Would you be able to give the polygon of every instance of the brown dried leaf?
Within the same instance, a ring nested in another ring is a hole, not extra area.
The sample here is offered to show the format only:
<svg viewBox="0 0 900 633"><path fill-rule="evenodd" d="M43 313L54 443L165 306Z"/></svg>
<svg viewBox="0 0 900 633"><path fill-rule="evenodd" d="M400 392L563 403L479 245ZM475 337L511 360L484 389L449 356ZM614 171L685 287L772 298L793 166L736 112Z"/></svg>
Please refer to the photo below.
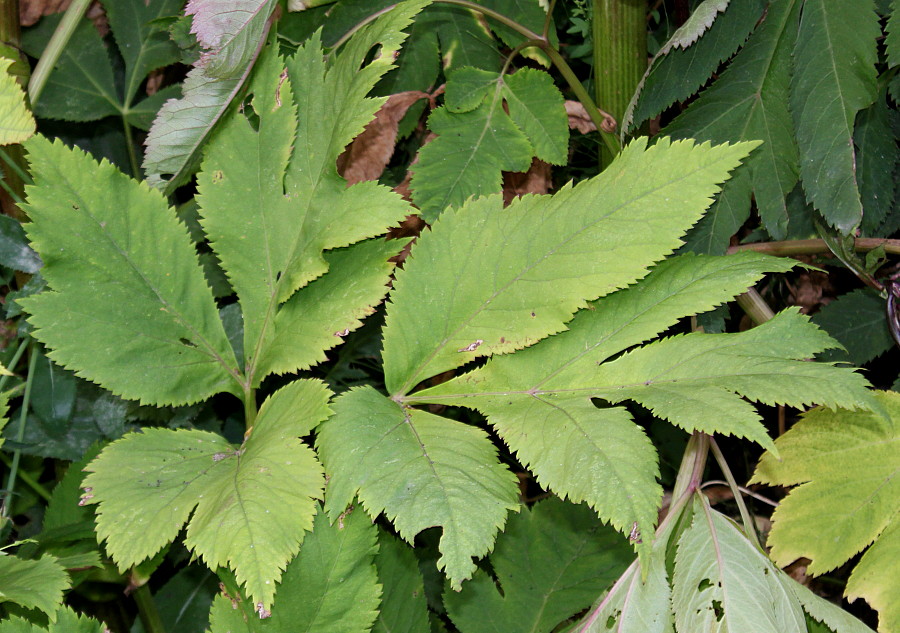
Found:
<svg viewBox="0 0 900 633"><path fill-rule="evenodd" d="M20 0L19 7L19 17L21 26L29 26L33 25L43 16L61 12L67 9L71 0Z"/></svg>
<svg viewBox="0 0 900 633"><path fill-rule="evenodd" d="M527 172L504 172L503 187L504 204L508 205L515 197L520 197L526 194L547 194L551 188L551 166L547 163L535 158Z"/></svg>
<svg viewBox="0 0 900 633"><path fill-rule="evenodd" d="M589 116L585 108L580 102L572 100L566 100L565 105L566 111L568 115L568 122L570 129L575 129L584 134L597 130L595 125Z"/></svg>
<svg viewBox="0 0 900 633"><path fill-rule="evenodd" d="M427 93L416 91L408 91L391 95L364 130L348 147L337 160L338 170L350 184L379 179L394 152L399 123L413 103L421 99L430 97Z"/></svg>
<svg viewBox="0 0 900 633"><path fill-rule="evenodd" d="M411 195L410 184L412 175L412 171L408 169L403 181L393 188L393 191L403 197L406 201L411 202ZM432 132L428 132L424 138L420 147L420 149L437 137L437 135ZM419 159L419 155L418 152L408 167L410 168L417 164Z"/></svg>

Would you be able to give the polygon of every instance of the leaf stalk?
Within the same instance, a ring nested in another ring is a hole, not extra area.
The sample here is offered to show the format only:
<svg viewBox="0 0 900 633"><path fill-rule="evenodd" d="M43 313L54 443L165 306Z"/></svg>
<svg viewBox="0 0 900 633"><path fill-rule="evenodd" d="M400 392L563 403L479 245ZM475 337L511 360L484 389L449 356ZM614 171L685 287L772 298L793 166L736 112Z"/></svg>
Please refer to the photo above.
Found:
<svg viewBox="0 0 900 633"><path fill-rule="evenodd" d="M150 591L149 585L145 583L137 587L132 593L133 597L138 609L138 615L147 633L164 633L166 631L154 599Z"/></svg>
<svg viewBox="0 0 900 633"><path fill-rule="evenodd" d="M28 85L28 95L33 109L37 103L48 79L62 53L72 36L80 20L86 12L92 0L73 0L53 34L35 68Z"/></svg>
<svg viewBox="0 0 900 633"><path fill-rule="evenodd" d="M760 551L764 552L757 535L755 524L744 501L742 493L728 465L724 455L713 438L710 438L710 448L716 460L726 479L738 506L745 532L748 538Z"/></svg>

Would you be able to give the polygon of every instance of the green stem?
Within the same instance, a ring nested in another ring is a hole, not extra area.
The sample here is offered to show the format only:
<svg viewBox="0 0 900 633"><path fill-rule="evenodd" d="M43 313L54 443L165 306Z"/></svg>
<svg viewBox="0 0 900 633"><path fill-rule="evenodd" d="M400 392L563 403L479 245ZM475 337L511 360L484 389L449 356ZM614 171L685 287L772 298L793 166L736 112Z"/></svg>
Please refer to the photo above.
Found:
<svg viewBox="0 0 900 633"><path fill-rule="evenodd" d="M249 433L255 423L257 415L256 390L248 387L245 391L243 396L245 417L245 425L246 433Z"/></svg>
<svg viewBox="0 0 900 633"><path fill-rule="evenodd" d="M592 19L593 58L595 98L600 108L611 114L615 121L621 121L632 96L642 77L647 65L646 26L646 0L593 0ZM607 150L601 152L600 159L601 169L608 165L616 154Z"/></svg>
<svg viewBox="0 0 900 633"><path fill-rule="evenodd" d="M764 551L759 542L754 522L745 503L740 489L725 459L724 455L713 438L710 438L710 447L715 458L726 479L738 506L741 517L748 538L760 551Z"/></svg>
<svg viewBox="0 0 900 633"><path fill-rule="evenodd" d="M6 150L7 148L0 147L0 157L16 174L25 184L33 184L33 181L30 176L21 166L18 161L8 154Z"/></svg>
<svg viewBox="0 0 900 633"><path fill-rule="evenodd" d="M137 587L132 593L134 599L138 609L138 614L146 633L165 633L165 628L162 622L157 606L147 583Z"/></svg>
<svg viewBox="0 0 900 633"><path fill-rule="evenodd" d="M17 206L22 207L25 203L23 199L19 195L7 182L6 179L0 179L0 186L9 196Z"/></svg>
<svg viewBox="0 0 900 633"><path fill-rule="evenodd" d="M830 250L824 239L809 239L803 240L752 243L730 247L727 252L731 253L748 250L778 256L814 255L819 254L831 254ZM861 252L867 252L882 246L887 254L900 255L900 240L879 238L856 238L854 242L854 250Z"/></svg>
<svg viewBox="0 0 900 633"><path fill-rule="evenodd" d="M685 449L672 494L672 499L677 500L699 489L708 456L710 436L696 430L691 436Z"/></svg>
<svg viewBox="0 0 900 633"><path fill-rule="evenodd" d="M28 93L32 108L36 106L47 81L64 49L71 38L81 19L89 7L91 0L73 0L53 34L35 68L28 85Z"/></svg>
<svg viewBox="0 0 900 633"><path fill-rule="evenodd" d="M122 121L130 167L132 173L130 174L136 179L141 179L140 168L137 159L134 140L131 126L123 117Z"/></svg>
<svg viewBox="0 0 900 633"><path fill-rule="evenodd" d="M16 366L27 348L27 340L25 339L20 341L11 359L7 365L7 369L11 372L14 372ZM0 377L0 392L2 392L11 376L4 375Z"/></svg>
<svg viewBox="0 0 900 633"><path fill-rule="evenodd" d="M29 360L27 379L23 400L20 411L19 424L17 432L16 440L19 445L23 443L27 419L27 415L30 404L31 391L38 354L32 353ZM21 454L21 449L17 447L14 449L12 462L5 489L3 502L0 508L0 516L6 519L9 515L11 504L11 499L14 493Z"/></svg>
<svg viewBox="0 0 900 633"><path fill-rule="evenodd" d="M48 490L26 471L23 470L18 472L17 477L23 481L27 485L37 494L46 501L49 502L51 498L51 494ZM4 453L0 453L0 459L8 468L12 469L12 460Z"/></svg>
<svg viewBox="0 0 900 633"><path fill-rule="evenodd" d="M298 0L296 7L292 10L297 11L301 11L326 5L335 3L338 0Z"/></svg>
<svg viewBox="0 0 900 633"><path fill-rule="evenodd" d="M737 303L751 319L756 326L766 322L774 317L774 313L765 301L754 288L751 288L737 298Z"/></svg>

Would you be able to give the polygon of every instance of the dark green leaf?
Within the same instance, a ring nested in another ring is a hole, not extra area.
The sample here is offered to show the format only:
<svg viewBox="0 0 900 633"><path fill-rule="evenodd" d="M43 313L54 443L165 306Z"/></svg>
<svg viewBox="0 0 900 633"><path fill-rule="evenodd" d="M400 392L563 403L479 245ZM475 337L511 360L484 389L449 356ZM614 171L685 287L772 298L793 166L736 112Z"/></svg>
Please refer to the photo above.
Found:
<svg viewBox="0 0 900 633"><path fill-rule="evenodd" d="M379 551L375 560L379 581L383 587L382 600L377 619L372 630L376 633L420 633L428 630L428 611L423 579L419 571L416 557L412 549L383 530L379 530Z"/></svg>
<svg viewBox="0 0 900 633"><path fill-rule="evenodd" d="M11 269L28 273L36 273L40 268L42 263L39 257L30 247L21 224L15 219L7 215L0 215L0 265Z"/></svg>
<svg viewBox="0 0 900 633"><path fill-rule="evenodd" d="M812 317L812 321L826 331L846 348L846 350L832 350L823 355L823 359L831 361L839 360L848 361L856 365L863 365L895 346L886 321L885 300L869 289L857 289L852 292L842 295L824 307Z"/></svg>

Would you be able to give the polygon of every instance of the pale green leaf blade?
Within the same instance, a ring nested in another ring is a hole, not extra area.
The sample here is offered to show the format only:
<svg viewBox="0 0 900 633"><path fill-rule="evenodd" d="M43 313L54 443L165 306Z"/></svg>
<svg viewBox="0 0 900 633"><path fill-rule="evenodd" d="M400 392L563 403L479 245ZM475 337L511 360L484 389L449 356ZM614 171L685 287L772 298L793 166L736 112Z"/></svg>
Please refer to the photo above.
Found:
<svg viewBox="0 0 900 633"><path fill-rule="evenodd" d="M871 629L856 618L843 609L822 597L814 593L810 589L794 580L785 574L778 574L777 577L785 588L792 593L803 608L812 618L827 625L829 629L837 633L874 633ZM889 629L880 629L883 633L887 633Z"/></svg>
<svg viewBox="0 0 900 633"><path fill-rule="evenodd" d="M514 398L513 397L479 398L478 406L508 445L535 476L539 483L576 503L585 501L606 521L622 533L652 534L663 489L656 482L659 472L656 452L650 440L632 420L630 414L622 408L599 409L587 398L559 402L539 396Z"/></svg>
<svg viewBox="0 0 900 633"><path fill-rule="evenodd" d="M896 598L900 593L900 520L895 519L862 557L850 577L845 592L849 601L862 597L879 612L879 630L892 631L900 627L900 603Z"/></svg>
<svg viewBox="0 0 900 633"><path fill-rule="evenodd" d="M782 239L786 233L789 218L785 198L797 182L799 170L799 157L794 135L794 126L788 106L791 54L796 37L796 22L802 3L798 0L786 0L770 6L766 17L718 80L664 130L674 138L693 138L720 143L755 139L764 141L745 162L741 169L746 175L726 183L721 194L735 200L748 201L750 190L754 192L759 211L767 231L776 239ZM722 248L728 244L726 239L720 243Z"/></svg>
<svg viewBox="0 0 900 633"><path fill-rule="evenodd" d="M864 287L842 295L822 308L812 317L812 321L836 339L847 350L837 349L831 350L822 357L827 360L846 360L858 366L870 361L894 347L894 342L891 336L886 318L885 301L876 292Z"/></svg>
<svg viewBox="0 0 900 633"><path fill-rule="evenodd" d="M206 50L201 57L201 63L205 68L207 76L224 79L233 78L243 73L244 69L251 64L259 43L263 40L268 29L267 21L276 4L276 0L236 0L226 3L215 0L190 0L185 8L185 15L193 16L191 29L201 46Z"/></svg>
<svg viewBox="0 0 900 633"><path fill-rule="evenodd" d="M37 609L47 614L51 620L56 620L56 611L62 604L64 591L71 587L71 580L63 567L58 564L56 557L46 553L39 560L27 560L3 553L0 557L0 602L12 602L29 609Z"/></svg>
<svg viewBox="0 0 900 633"><path fill-rule="evenodd" d="M585 506L566 503L551 497L511 517L490 558L497 582L483 571L479 571L472 580L464 584L461 592L445 591L444 602L451 620L462 633L522 633L554 630L559 623L588 607L596 596L608 588L631 562L632 552L622 537L599 522L595 514Z"/></svg>
<svg viewBox="0 0 900 633"><path fill-rule="evenodd" d="M228 79L218 79L208 76L202 67L192 69L182 85L182 98L168 100L159 111L147 137L143 168L148 184L169 193L188 181L199 164L201 148L242 87L252 67L248 65L243 75Z"/></svg>
<svg viewBox="0 0 900 633"><path fill-rule="evenodd" d="M456 588L476 570L472 558L487 554L510 509L518 508L515 477L496 460L496 450L484 433L478 429L419 410L402 408L370 387L348 391L334 402L334 418L318 430L317 449L330 476L326 497L326 510L334 520L356 495L373 518L383 512L393 522L401 536L409 542L423 529L434 526L443 527L438 564Z"/></svg>
<svg viewBox="0 0 900 633"><path fill-rule="evenodd" d="M102 623L92 618L79 614L67 607L62 607L55 613L55 617L47 628L38 625L16 616L6 620L0 621L0 633L105 633L110 630Z"/></svg>
<svg viewBox="0 0 900 633"><path fill-rule="evenodd" d="M849 3L842 0L808 0L804 3L795 50L790 100L800 154L800 170L804 188L809 199L829 223L846 235L859 225L863 211L860 199L854 155L853 131L856 114L873 103L876 96L876 40L880 34L878 16L871 0Z"/></svg>
<svg viewBox="0 0 900 633"><path fill-rule="evenodd" d="M520 172L527 170L531 163L533 151L528 139L504 111L499 94L495 93L493 97L470 112L456 114L443 107L433 110L428 121L428 128L438 136L419 151L417 164L411 168L413 199L425 220L432 222L448 207L459 207L472 196L478 197L500 192L502 183L502 171Z"/></svg>
<svg viewBox="0 0 900 633"><path fill-rule="evenodd" d="M695 498L693 524L680 536L673 577L672 603L677 631L753 631L757 633L803 633L807 631L802 609L777 576L783 575L738 529L728 518L710 509L708 503Z"/></svg>
<svg viewBox="0 0 900 633"><path fill-rule="evenodd" d="M387 285L395 264L388 259L397 254L404 242L375 239L325 253L325 259L329 267L329 273L306 286L293 295L277 313L274 324L274 337L259 359L257 374L260 378L271 373L286 373L308 368L326 360L326 351L342 343L342 338L362 325L362 319L373 312L388 290Z"/></svg>
<svg viewBox="0 0 900 633"><path fill-rule="evenodd" d="M141 434L132 434L110 445L88 468L91 473L85 480L85 501L98 504L97 533L121 569L137 564L174 539L190 516L185 543L212 568L226 565L233 568L254 604L266 609L272 605L276 582L288 561L297 553L305 531L311 530L316 498L321 496L324 483L321 467L311 449L298 440L329 415L327 389L318 381L302 380L291 383L265 401L247 440L237 448L215 434L196 430L147 429Z"/></svg>
<svg viewBox="0 0 900 633"><path fill-rule="evenodd" d="M23 142L32 136L36 130L34 118L25 106L25 94L18 82L8 72L9 68L13 63L12 59L0 58L0 145L4 145Z"/></svg>
<svg viewBox="0 0 900 633"><path fill-rule="evenodd" d="M623 119L622 129L627 132L633 127L658 114L673 103L687 98L695 93L725 59L729 57L742 45L756 25L765 7L763 0L742 1L730 3L726 11L718 17L696 43L687 48L670 47L661 55L657 55L647 70Z"/></svg>
<svg viewBox="0 0 900 633"><path fill-rule="evenodd" d="M527 136L537 158L556 165L566 164L568 157L569 130L563 95L554 84L551 76L544 71L528 68L524 68L511 75L505 76L503 96L509 108L509 115L513 121Z"/></svg>
<svg viewBox="0 0 900 633"><path fill-rule="evenodd" d="M890 559L900 518L897 508L900 489L896 474L900 466L900 436L897 432L896 420L900 418L900 394L888 391L874 394L884 413L833 411L817 408L805 414L802 420L776 442L781 458L776 460L770 453L763 456L752 481L784 485L801 484L792 490L773 515L774 525L769 537L773 559L780 564L786 564L802 556L812 559L807 569L813 574L821 574L842 564L874 542L876 546L887 536L887 543L877 550L873 547L863 560L861 585L853 585L854 595L873 596L876 602L883 591L896 593L896 576L889 571L897 562ZM871 570L882 565L887 574L872 581Z"/></svg>
<svg viewBox="0 0 900 633"><path fill-rule="evenodd" d="M379 551L375 560L379 581L383 586L383 593L377 619L372 629L374 633L417 633L429 630L428 619L428 610L423 579L418 567L417 559L411 548L383 530L379 530Z"/></svg>
<svg viewBox="0 0 900 633"><path fill-rule="evenodd" d="M671 592L666 565L666 544L669 539L656 539L651 556L646 564L646 578L642 577L642 569L636 560L598 604L572 632L581 633L674 633L672 612L670 606Z"/></svg>
<svg viewBox="0 0 900 633"><path fill-rule="evenodd" d="M223 391L238 393L236 361L198 262L196 252L186 230L158 192L130 179L106 162L98 164L79 150L37 136L26 144L36 185L28 188L28 234L44 262L42 273L52 290L21 301L36 328L35 336L55 351L49 355L54 361L124 397L157 404L187 404Z"/></svg>
<svg viewBox="0 0 900 633"><path fill-rule="evenodd" d="M445 106L451 112L456 113L469 112L478 107L498 84L500 77L498 73L467 66L453 71L449 76L445 88Z"/></svg>
<svg viewBox="0 0 900 633"><path fill-rule="evenodd" d="M730 0L703 0L694 10L685 23L678 28L668 42L666 46L685 48L693 44L709 29L720 13L724 12L728 7Z"/></svg>
<svg viewBox="0 0 900 633"><path fill-rule="evenodd" d="M142 82L150 72L179 61L180 51L170 37L166 28L153 20L178 15L183 5L183 0L164 0L153 2L145 2L141 0L106 0L103 4L120 53L125 63L124 100L126 104L131 104Z"/></svg>
<svg viewBox="0 0 900 633"><path fill-rule="evenodd" d="M50 75L37 103L33 104L34 113L38 118L60 119L71 121L95 121L111 115L118 115L123 109L115 85L113 71L108 54L99 34L91 21L84 17L79 21L75 30L60 56ZM43 18L37 25L23 34L23 49L33 57L40 58L47 43L60 21L61 14Z"/></svg>
<svg viewBox="0 0 900 633"><path fill-rule="evenodd" d="M181 96L182 85L178 84L174 84L163 88L152 95L139 101L138 103L132 105L123 116L124 120L131 125L143 131L149 131L158 113L164 104L171 99L176 99Z"/></svg>
<svg viewBox="0 0 900 633"><path fill-rule="evenodd" d="M421 380L484 355L509 353L562 330L577 309L646 275L647 268L679 246L679 236L699 218L718 186L754 145L699 146L690 141L670 143L666 139L647 149L645 139L630 144L609 168L595 178L564 189L552 196L526 196L503 210L500 196L478 200L442 217L431 233L421 236L403 271L398 273L386 323L384 356L387 388L393 393L406 393ZM645 228L638 240L630 232L635 222Z"/></svg>

